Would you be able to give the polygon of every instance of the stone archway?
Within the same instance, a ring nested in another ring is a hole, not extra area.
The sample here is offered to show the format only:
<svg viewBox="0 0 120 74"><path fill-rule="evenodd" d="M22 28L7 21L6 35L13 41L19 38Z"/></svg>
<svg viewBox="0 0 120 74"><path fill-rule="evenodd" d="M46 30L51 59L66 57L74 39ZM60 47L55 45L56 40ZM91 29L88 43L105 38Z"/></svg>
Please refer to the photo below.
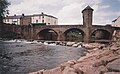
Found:
<svg viewBox="0 0 120 74"><path fill-rule="evenodd" d="M112 38L112 34L108 31L103 29L96 29L98 30L94 30L91 35L91 37L92 41L97 40L110 40Z"/></svg>
<svg viewBox="0 0 120 74"><path fill-rule="evenodd" d="M64 32L65 40L66 41L81 41L82 43L84 36L84 32L81 30L77 28L71 28L69 29Z"/></svg>
<svg viewBox="0 0 120 74"><path fill-rule="evenodd" d="M39 40L47 40L56 41L58 36L57 32L52 29L44 29L40 31L37 35Z"/></svg>

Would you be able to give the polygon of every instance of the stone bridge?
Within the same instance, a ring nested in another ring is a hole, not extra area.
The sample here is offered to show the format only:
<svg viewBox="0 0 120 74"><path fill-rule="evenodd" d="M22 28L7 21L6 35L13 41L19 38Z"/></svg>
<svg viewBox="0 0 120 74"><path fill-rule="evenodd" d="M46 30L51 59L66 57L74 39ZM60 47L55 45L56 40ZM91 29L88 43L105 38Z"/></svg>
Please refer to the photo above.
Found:
<svg viewBox="0 0 120 74"><path fill-rule="evenodd" d="M13 25L11 29L11 26L8 27L8 29L6 28L7 30L11 30L11 31L16 33L18 34L20 38L27 39L43 40L47 40L49 39L45 37L49 37L51 36L48 34L52 33L54 35L52 36L51 37L53 37L48 40L55 40L55 41L57 40L62 41L66 41L67 37L66 35L68 35L66 34L73 30L76 30L80 32L82 36L84 42L89 42L87 41L88 39L91 43L92 39L92 36L95 32L96 36L98 33L99 37L100 37L105 40L111 40L113 32L116 28L113 27L109 25L103 26L98 25L94 25L90 28L90 32L87 34L85 34L89 31L82 25L57 25L41 26L33 26L35 27L27 26L17 26ZM100 35L101 33L102 31L102 36ZM120 28L119 29L120 31Z"/></svg>
<svg viewBox="0 0 120 74"><path fill-rule="evenodd" d="M52 25L36 26L31 25L25 26L9 25L7 25L6 30L12 30L10 31L14 32L18 34L18 37L26 39L30 39L43 40L53 40L64 41L68 40L68 33L71 31L78 31L79 33L82 37L82 41L86 42L87 43L91 42L94 36L94 40L95 38L98 39L107 40L111 40L113 32L115 31L113 30L120 30L120 28L116 28L111 26L112 25L104 25L106 26L98 25L92 25L92 18L93 10L92 8L88 6L89 7L87 7L82 11L83 15L83 25L79 24L75 25Z"/></svg>
<svg viewBox="0 0 120 74"><path fill-rule="evenodd" d="M95 25L90 28L90 32L88 34L88 30L82 25L54 25L50 26L36 26L33 28L32 29L31 35L32 37L30 38L35 39L43 40L42 39L44 40L46 36L44 35L48 35L50 31L51 32L55 35L51 37L54 38L51 40L60 40L61 42L61 40L65 41L67 39L67 35L66 37L67 33L68 33L73 30L76 30L80 32L83 38L84 43L85 42L88 42L87 39L91 41L91 38L93 34L97 31L99 34L99 32L103 32L102 35L105 36L103 39L106 37L108 37L105 39L111 39L112 38L113 28L112 27L108 25L105 26L101 26Z"/></svg>

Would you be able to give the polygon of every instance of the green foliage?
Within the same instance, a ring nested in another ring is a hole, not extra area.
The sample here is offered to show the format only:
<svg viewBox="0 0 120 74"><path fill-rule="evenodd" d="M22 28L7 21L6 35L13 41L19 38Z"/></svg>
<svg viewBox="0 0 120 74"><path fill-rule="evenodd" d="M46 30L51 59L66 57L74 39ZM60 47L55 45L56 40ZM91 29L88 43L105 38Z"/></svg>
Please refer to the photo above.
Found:
<svg viewBox="0 0 120 74"><path fill-rule="evenodd" d="M3 20L4 15L6 11L6 10L10 4L7 0L0 0L0 24L4 23L3 22L2 20Z"/></svg>
<svg viewBox="0 0 120 74"><path fill-rule="evenodd" d="M7 31L2 31L4 32L0 32L0 37L3 38L12 39L17 38L17 35L19 35L13 32Z"/></svg>
<svg viewBox="0 0 120 74"><path fill-rule="evenodd" d="M70 31L67 35L67 40L70 41L82 41L82 35L79 31L75 30Z"/></svg>

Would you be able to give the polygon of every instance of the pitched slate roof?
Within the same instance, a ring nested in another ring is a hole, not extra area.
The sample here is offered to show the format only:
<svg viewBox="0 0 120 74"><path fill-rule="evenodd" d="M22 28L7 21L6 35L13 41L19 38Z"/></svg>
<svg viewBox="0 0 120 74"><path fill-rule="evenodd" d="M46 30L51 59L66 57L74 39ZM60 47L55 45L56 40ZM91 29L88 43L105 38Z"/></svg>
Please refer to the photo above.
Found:
<svg viewBox="0 0 120 74"><path fill-rule="evenodd" d="M93 12L93 9L88 5L82 12L83 14L83 11L88 10L92 10Z"/></svg>
<svg viewBox="0 0 120 74"><path fill-rule="evenodd" d="M84 9L87 10L93 10L89 5Z"/></svg>
<svg viewBox="0 0 120 74"><path fill-rule="evenodd" d="M22 15L18 15L16 16L8 16L4 18L6 19L19 19L23 17Z"/></svg>
<svg viewBox="0 0 120 74"><path fill-rule="evenodd" d="M59 19L51 15L47 15L47 14L42 13L40 14L36 14L30 15L26 15L24 16L26 17L39 16L46 16L51 17L57 19ZM6 19L19 19L23 17L25 17L22 15L16 15L12 16L8 16L4 18Z"/></svg>
<svg viewBox="0 0 120 74"><path fill-rule="evenodd" d="M46 16L51 17L57 19L59 18L54 17L54 16L41 13L42 14L33 14L33 16ZM31 16L32 16L32 15L31 14Z"/></svg>
<svg viewBox="0 0 120 74"><path fill-rule="evenodd" d="M120 15L118 18L112 21L113 22L117 21L120 17Z"/></svg>

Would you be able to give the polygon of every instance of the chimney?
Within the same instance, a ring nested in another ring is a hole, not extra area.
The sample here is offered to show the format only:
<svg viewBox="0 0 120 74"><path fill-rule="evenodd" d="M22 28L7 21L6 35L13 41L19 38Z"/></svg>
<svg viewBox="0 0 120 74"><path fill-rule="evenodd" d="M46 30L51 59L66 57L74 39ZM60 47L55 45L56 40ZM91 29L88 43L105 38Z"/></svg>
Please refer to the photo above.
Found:
<svg viewBox="0 0 120 74"><path fill-rule="evenodd" d="M16 16L16 14L13 15Z"/></svg>
<svg viewBox="0 0 120 74"><path fill-rule="evenodd" d="M41 14L44 14L42 11Z"/></svg>

